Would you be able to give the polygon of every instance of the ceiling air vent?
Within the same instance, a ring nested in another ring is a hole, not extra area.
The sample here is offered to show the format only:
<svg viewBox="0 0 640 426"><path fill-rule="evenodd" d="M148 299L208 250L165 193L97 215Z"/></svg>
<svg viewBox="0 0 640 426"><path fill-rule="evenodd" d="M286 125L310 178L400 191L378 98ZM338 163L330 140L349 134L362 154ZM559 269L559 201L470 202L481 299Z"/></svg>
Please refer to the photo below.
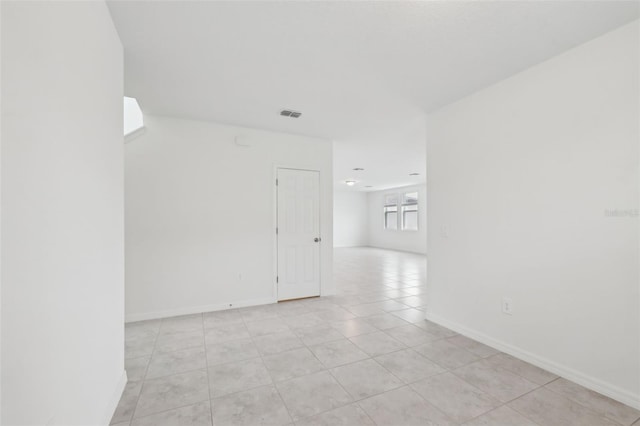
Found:
<svg viewBox="0 0 640 426"><path fill-rule="evenodd" d="M300 112L289 110L282 110L280 113L281 116L289 117L294 118L298 118L300 117L302 113Z"/></svg>

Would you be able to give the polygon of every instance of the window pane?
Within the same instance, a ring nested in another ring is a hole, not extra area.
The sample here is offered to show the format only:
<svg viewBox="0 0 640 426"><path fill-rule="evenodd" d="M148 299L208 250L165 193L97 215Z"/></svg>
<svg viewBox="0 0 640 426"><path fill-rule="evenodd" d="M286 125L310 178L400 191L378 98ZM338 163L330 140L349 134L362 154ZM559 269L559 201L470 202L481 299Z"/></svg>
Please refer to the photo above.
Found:
<svg viewBox="0 0 640 426"><path fill-rule="evenodd" d="M398 228L398 198L397 194L389 194L384 197L383 216L384 214L384 229L397 230Z"/></svg>
<svg viewBox="0 0 640 426"><path fill-rule="evenodd" d="M397 206L398 202L397 198L398 198L396 194L392 194L390 195L386 195L385 198L385 206Z"/></svg>
<svg viewBox="0 0 640 426"><path fill-rule="evenodd" d="M418 230L418 214L417 210L412 211L404 210L403 213L403 230Z"/></svg>
<svg viewBox="0 0 640 426"><path fill-rule="evenodd" d="M402 226L402 230L411 230L413 231L418 230L418 192L403 193L401 211Z"/></svg>
<svg viewBox="0 0 640 426"><path fill-rule="evenodd" d="M403 205L418 204L418 193L416 192L411 192L409 193L405 193L403 196Z"/></svg>
<svg viewBox="0 0 640 426"><path fill-rule="evenodd" d="M389 229L396 230L397 228L397 211L386 211L385 214L385 229Z"/></svg>

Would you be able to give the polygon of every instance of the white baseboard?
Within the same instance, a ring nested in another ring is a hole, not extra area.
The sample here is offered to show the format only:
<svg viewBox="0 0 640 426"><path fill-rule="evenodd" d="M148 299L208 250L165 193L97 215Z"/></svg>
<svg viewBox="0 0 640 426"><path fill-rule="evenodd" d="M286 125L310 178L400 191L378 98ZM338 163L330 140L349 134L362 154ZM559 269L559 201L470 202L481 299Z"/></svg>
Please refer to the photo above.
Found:
<svg viewBox="0 0 640 426"><path fill-rule="evenodd" d="M493 338L485 334L442 317L438 315L427 312L426 319L501 351L581 385L587 388L611 398L634 408L640 409L640 395L628 391L595 378L573 369L504 342Z"/></svg>
<svg viewBox="0 0 640 426"><path fill-rule="evenodd" d="M123 370L122 374L116 385L116 387L108 403L102 424L105 425L109 425L118 405L128 380L126 371Z"/></svg>
<svg viewBox="0 0 640 426"><path fill-rule="evenodd" d="M246 300L242 301L211 305L204 305L189 307L184 307L160 311L150 312L144 313L126 314L125 319L126 323L138 321L156 319L183 315L196 314L200 313L224 310L267 304L276 303L277 301L275 298L272 297L266 298Z"/></svg>

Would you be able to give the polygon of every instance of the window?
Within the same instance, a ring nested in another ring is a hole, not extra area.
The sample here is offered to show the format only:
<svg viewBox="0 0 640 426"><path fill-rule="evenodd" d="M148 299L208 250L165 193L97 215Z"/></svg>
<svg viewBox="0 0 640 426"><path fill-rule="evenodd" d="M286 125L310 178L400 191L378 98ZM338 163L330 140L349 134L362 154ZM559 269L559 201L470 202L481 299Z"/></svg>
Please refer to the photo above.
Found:
<svg viewBox="0 0 640 426"><path fill-rule="evenodd" d="M398 230L398 210L397 195L394 194L385 196L384 201L384 206L383 210L384 214L384 229Z"/></svg>
<svg viewBox="0 0 640 426"><path fill-rule="evenodd" d="M138 130L144 127L143 116L142 112L140 108L136 99L128 97L124 97L123 111L124 113L124 135L126 136L133 133Z"/></svg>
<svg viewBox="0 0 640 426"><path fill-rule="evenodd" d="M419 227L418 220L418 191L413 191L400 194L389 194L385 195L384 200L383 212L384 216L384 230L417 231Z"/></svg>
<svg viewBox="0 0 640 426"><path fill-rule="evenodd" d="M401 212L402 230L410 230L414 231L418 230L418 192L403 193L402 199Z"/></svg>

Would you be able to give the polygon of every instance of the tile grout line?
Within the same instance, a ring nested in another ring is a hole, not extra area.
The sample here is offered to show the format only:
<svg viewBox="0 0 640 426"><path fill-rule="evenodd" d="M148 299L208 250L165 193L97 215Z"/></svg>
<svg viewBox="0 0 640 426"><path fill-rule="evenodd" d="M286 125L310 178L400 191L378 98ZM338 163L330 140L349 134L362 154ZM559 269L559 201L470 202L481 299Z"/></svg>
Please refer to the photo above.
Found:
<svg viewBox="0 0 640 426"><path fill-rule="evenodd" d="M128 421L130 425L134 420L135 416L136 411L137 413L139 401L145 387L146 379L147 374L154 356L158 339L160 334L163 320L160 320L157 333L156 333L154 341L153 348L149 357L149 360L146 367L144 375L141 381L142 381L140 389L136 399L135 407Z"/></svg>
<svg viewBox="0 0 640 426"><path fill-rule="evenodd" d="M213 409L213 405L211 395L211 382L209 374L210 374L208 362L208 358L206 336L206 331L204 323L204 312L201 319L202 324L204 352L206 375L208 394L209 411L211 416L211 425L213 426L214 422Z"/></svg>
<svg viewBox="0 0 640 426"><path fill-rule="evenodd" d="M335 380L343 389L346 393L354 398L354 401L346 405L357 404L360 408L373 422L377 424L359 403L365 400L377 396L382 395L388 392L401 389L405 387L419 396L423 400L431 405L448 419L450 417L437 407L428 401L411 387L411 385L416 382L408 383L401 379L392 372L386 368L375 359L375 357L363 351L368 357L368 358L348 363L333 367L327 370ZM369 395L365 397L358 399L355 397L345 389L334 375L331 370L337 368L355 364L367 360L371 360L381 367L400 382L400 386L387 390ZM405 344L405 347L401 349L378 355L379 356L387 355L406 350L412 350L412 348ZM398 342L404 345L404 343L399 341L382 329L378 328L378 332L381 332ZM425 358L444 369L447 373L448 370L426 357ZM352 338L347 338L349 341L361 350L363 349L349 339ZM372 334L377 332L372 332L374 333L362 334L365 335ZM424 356L416 351L415 351L420 356ZM406 322L410 325L413 323ZM355 338L359 336L351 336ZM375 329L377 327L376 327L371 324ZM443 338L435 340L442 340Z"/></svg>
<svg viewBox="0 0 640 426"><path fill-rule="evenodd" d="M193 406L206 401L202 400L203 401L199 401L182 405L174 407L175 408L164 409L160 411L148 414L137 418L132 420L138 420L143 419L161 414L166 413L184 408ZM192 371L196 371L198 370L194 370Z"/></svg>
<svg viewBox="0 0 640 426"><path fill-rule="evenodd" d="M365 354L367 358L354 361L332 367L327 367L317 356L311 349L312 346L318 346L327 343L331 343L331 341L322 343L315 345L307 345L303 340L302 342L306 348L318 361L325 369L343 391L353 399L352 401L346 404L323 411L304 418L319 416L320 415L349 405L356 404L375 425L376 423L370 416L361 406L359 403L364 400L375 396L383 394L391 390L399 389L408 385L402 380L389 371L390 374L398 379L401 385L396 388L374 394L358 399L348 392L335 376L331 370L337 368L351 365L368 360L372 360L383 368L388 371L385 367L381 365L370 355L364 351L357 345L350 340L352 338L344 336L344 339L354 345ZM372 334L385 331L369 324L378 331L376 331L359 335L359 336ZM317 372L295 377L295 379L308 376L319 372ZM391 352L392 353L408 349L404 348L397 351Z"/></svg>
<svg viewBox="0 0 640 426"><path fill-rule="evenodd" d="M281 402L283 406L287 412L290 422L294 422L293 418L291 415L289 408L285 402L274 380L270 370L268 369L264 360L264 356L262 352L256 344L253 336L246 325L246 320L241 314L241 318L249 335L249 337L257 352L258 353L263 365L269 376L271 380L271 385L276 391ZM255 389L258 387L247 389L248 390ZM265 384L261 386L266 386Z"/></svg>
<svg viewBox="0 0 640 426"><path fill-rule="evenodd" d="M546 387L548 385L556 381L563 379L569 381L569 380L559 376L554 379L542 385L537 389L543 388L553 393L571 401L577 404L582 407L592 411L599 417L609 420L621 426L625 425L611 418L605 413L601 413L596 410L595 409L585 405L579 401L576 400L568 396L554 390ZM638 416L631 425L632 426L640 419ZM601 394L597 394L601 396Z"/></svg>
<svg viewBox="0 0 640 426"><path fill-rule="evenodd" d="M131 417L130 423L136 420L141 419L159 414L178 409L195 405L204 401L199 401L182 405L165 410L163 410L135 418L135 414ZM178 375L180 375L203 370L202 367L185 371L177 372L153 378L147 379L145 374L145 378L143 381L143 386L149 380L157 380ZM161 330L162 321L168 319L176 317L161 318L161 325L154 344L154 348L147 367L147 371L150 366L151 360L157 349L157 343ZM168 353L172 353L184 350L194 349L195 347L181 349L167 352ZM139 399L142 393L142 387L136 403L136 409L137 411ZM175 333L179 333L191 331L192 330L188 329L175 332ZM207 374L208 379L208 371Z"/></svg>
<svg viewBox="0 0 640 426"><path fill-rule="evenodd" d="M369 414L357 403L365 398L357 400L352 396L342 385L333 374L331 371L332 368L335 368L353 364L363 361L367 359L374 359L363 351L368 357L368 358L355 361L330 368L325 365L317 356L311 349L311 347L333 342L331 341L321 343L314 345L309 345L304 342L304 340L300 339L305 349L307 349L314 357L324 368L324 370L322 370L299 376L288 379L280 382L280 383L295 379L297 379L305 377L322 372L327 372L334 380L337 384L345 393L345 394L350 396L353 400L346 404L316 413L310 416L304 417L300 419L295 420L294 422L307 418L316 416L353 404L358 404L358 407L370 418ZM289 330L299 338L294 330ZM351 341L346 336L342 339L349 341ZM286 350L278 353L283 353L290 350ZM375 328L379 331L383 331L381 330L372 325ZM342 340L341 338L333 341ZM290 415L290 416L293 421L293 416ZM311 328L309 327L301 327L304 328ZM291 350L295 350L298 348L295 348ZM330 325L329 328L333 328ZM364 334L370 334L369 332ZM286 410L289 410L288 406ZM351 343L355 345L352 341ZM329 322L328 320L325 321Z"/></svg>
<svg viewBox="0 0 640 426"><path fill-rule="evenodd" d="M511 407L508 406L507 403L504 403L500 405L480 414L465 421L462 425L463 426L468 423L481 417L499 409L505 407L514 411L518 414L523 416L526 420L530 421L533 424L537 426L541 426L539 424L530 419Z"/></svg>

